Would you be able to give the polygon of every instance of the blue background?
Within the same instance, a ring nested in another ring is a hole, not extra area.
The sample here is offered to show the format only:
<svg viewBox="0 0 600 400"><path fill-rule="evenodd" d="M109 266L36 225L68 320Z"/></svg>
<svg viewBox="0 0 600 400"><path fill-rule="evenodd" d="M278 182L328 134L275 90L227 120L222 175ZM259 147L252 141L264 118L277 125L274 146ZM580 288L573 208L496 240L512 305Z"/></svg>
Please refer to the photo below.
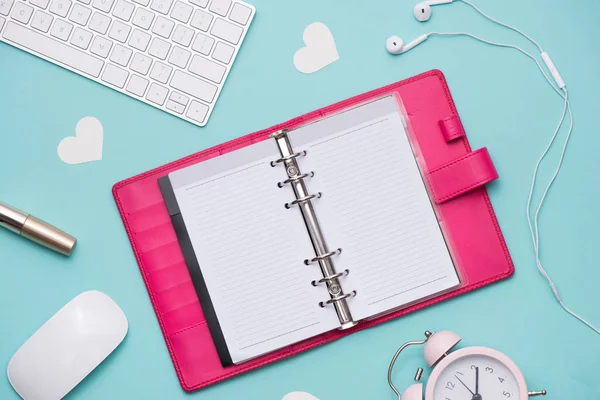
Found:
<svg viewBox="0 0 600 400"><path fill-rule="evenodd" d="M305 0L301 1L254 0L258 13L207 128L198 128L0 42L0 199L30 212L79 237L79 247L71 258L62 257L0 230L0 367L4 368L15 351L51 315L80 292L94 288L106 292L122 307L130 322L129 336L114 354L70 394L70 398L101 399L279 399L292 390L308 391L322 400L345 398L394 399L385 377L390 357L401 343L421 337L423 330L454 330L463 336L463 345L485 345L506 353L520 366L532 390L547 388L552 399L593 399L600 390L596 367L600 354L600 337L562 311L537 271L525 217L525 206L532 169L553 131L562 110L562 100L552 92L531 61L512 50L492 48L465 38L433 38L404 56L392 57L385 52L384 41L392 33L410 40L429 30L464 30L493 39L518 44L535 53L535 48L517 35L485 21L464 4L435 7L432 21L421 25L412 17L413 0ZM501 177L488 189L516 267L516 274L511 279L187 396L179 385L134 258L111 195L111 187L117 181L178 158L340 100L437 67L445 73L473 148L488 146ZM600 173L598 118L600 83L597 76L600 2L583 0L576 3L556 0L480 0L476 3L497 18L520 27L539 41L552 56L569 86L575 114L575 130L562 172L541 215L541 245L544 264L557 282L566 303L600 325L597 227L600 221L595 202L600 195L597 178ZM341 60L313 75L304 75L293 69L293 53L302 46L302 30L315 20L328 24L336 40ZM104 125L104 159L99 162L69 166L58 159L56 149L62 138L73 135L76 123L84 116L96 116ZM403 358L394 376L400 385L407 385L423 359L416 349ZM0 378L0 399L17 399L6 378ZM554 163L544 165L541 178L548 179ZM550 155L556 161L558 145Z"/></svg>

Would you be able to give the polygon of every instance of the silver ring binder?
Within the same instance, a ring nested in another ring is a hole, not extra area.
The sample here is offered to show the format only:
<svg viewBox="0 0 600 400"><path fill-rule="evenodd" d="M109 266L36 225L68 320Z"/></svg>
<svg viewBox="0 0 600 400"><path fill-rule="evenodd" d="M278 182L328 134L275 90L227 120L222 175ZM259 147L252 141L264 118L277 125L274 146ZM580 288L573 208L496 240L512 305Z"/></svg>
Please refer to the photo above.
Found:
<svg viewBox="0 0 600 400"><path fill-rule="evenodd" d="M346 271L340 272L330 276L326 276L318 280L314 280L310 283L315 287L320 284L325 283L328 281L342 277L346 276L350 273L349 269L344 270Z"/></svg>
<svg viewBox="0 0 600 400"><path fill-rule="evenodd" d="M356 290L345 294L338 279L347 274L349 271L338 273L331 258L342 250L329 251L312 203L312 199L321 197L322 193L310 194L304 180L315 173L303 174L300 170L296 158L307 155L307 151L294 152L286 130L281 130L270 134L275 141L281 156L278 160L271 162L271 166L276 167L279 163L284 166L288 179L278 183L279 188L286 184L290 184L297 199L284 205L287 209L296 204L301 213L309 234L316 256L311 261L319 265L323 278L317 282L325 284L331 298L327 301L319 303L322 307L329 305L333 306L340 322L340 329L348 329L358 324L353 319L346 299L356 295Z"/></svg>
<svg viewBox="0 0 600 400"><path fill-rule="evenodd" d="M287 203L285 203L285 208L289 209L293 206L301 203L306 202L314 198L318 198L322 197L322 194L323 193L319 192L315 194L310 194L306 196L297 199L291 202Z"/></svg>
<svg viewBox="0 0 600 400"><path fill-rule="evenodd" d="M307 151L301 151L303 152L294 153L289 155L283 156L275 161L271 161L271 166L274 167L278 164L287 161L289 161L298 157L305 156L307 155Z"/></svg>
<svg viewBox="0 0 600 400"><path fill-rule="evenodd" d="M337 250L329 252L325 254L315 257L312 259L305 259L304 261L305 265L309 265L318 261L338 255L342 253L342 248L338 248Z"/></svg>
<svg viewBox="0 0 600 400"><path fill-rule="evenodd" d="M289 178L281 182L278 182L278 187L282 188L284 185L292 183L305 178L312 177L316 174L312 170L311 172L295 176L296 177Z"/></svg>
<svg viewBox="0 0 600 400"><path fill-rule="evenodd" d="M356 296L357 292L355 289L354 291L347 293L337 297L334 297L326 301L319 302L319 306L322 308L326 307L328 305L343 301L351 297L352 297Z"/></svg>

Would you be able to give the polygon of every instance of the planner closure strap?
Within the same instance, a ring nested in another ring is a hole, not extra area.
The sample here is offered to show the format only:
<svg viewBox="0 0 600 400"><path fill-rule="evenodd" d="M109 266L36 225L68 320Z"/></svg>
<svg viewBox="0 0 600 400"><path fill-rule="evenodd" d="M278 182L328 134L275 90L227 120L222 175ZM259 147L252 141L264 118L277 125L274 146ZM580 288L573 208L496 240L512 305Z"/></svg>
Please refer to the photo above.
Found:
<svg viewBox="0 0 600 400"><path fill-rule="evenodd" d="M427 176L433 198L436 203L441 204L451 200L465 193L469 192L486 184L498 178L498 174L492 161L487 148L481 148L446 164L432 170Z"/></svg>
<svg viewBox="0 0 600 400"><path fill-rule="evenodd" d="M442 133L447 143L454 140L465 136L465 132L459 119L458 115L455 114L439 121L439 125Z"/></svg>

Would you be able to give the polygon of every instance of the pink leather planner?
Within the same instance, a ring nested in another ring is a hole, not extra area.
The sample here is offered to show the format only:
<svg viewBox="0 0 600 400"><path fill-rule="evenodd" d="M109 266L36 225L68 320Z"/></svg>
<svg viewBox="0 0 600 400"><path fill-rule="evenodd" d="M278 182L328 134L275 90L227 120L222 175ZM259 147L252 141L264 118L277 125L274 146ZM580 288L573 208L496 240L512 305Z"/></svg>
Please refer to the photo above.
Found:
<svg viewBox="0 0 600 400"><path fill-rule="evenodd" d="M503 279L513 274L514 268L484 185L498 177L489 153L486 148L471 150L444 76L440 71L434 70L315 111L278 125L211 148L115 184L113 193L180 382L184 390L193 391L340 338ZM223 367L214 341L187 267L171 218L157 180L177 170L202 162L265 140L270 140L269 135L281 129L294 129L359 104L380 98L387 95L400 97L408 123L408 135L443 230L451 240L450 246L461 277L461 286L402 309L373 319L362 321L353 328L328 332L237 365Z"/></svg>

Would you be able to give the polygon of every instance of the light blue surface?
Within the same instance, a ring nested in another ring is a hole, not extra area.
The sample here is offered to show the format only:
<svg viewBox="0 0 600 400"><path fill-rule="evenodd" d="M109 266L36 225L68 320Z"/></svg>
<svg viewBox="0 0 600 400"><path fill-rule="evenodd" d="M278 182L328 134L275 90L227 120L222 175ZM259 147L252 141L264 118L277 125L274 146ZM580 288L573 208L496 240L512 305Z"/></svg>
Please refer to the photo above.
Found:
<svg viewBox="0 0 600 400"><path fill-rule="evenodd" d="M11 47L0 42L0 199L30 212L79 237L78 251L67 260L4 231L0 231L0 368L5 368L13 352L52 314L80 292L94 288L112 296L130 319L130 333L118 350L68 397L75 399L245 399L278 400L293 390L309 391L322 400L345 399L394 399L385 379L389 358L401 343L418 338L424 330L454 330L464 337L463 345L486 345L506 353L521 367L531 389L547 388L551 399L597 399L600 388L597 363L600 358L600 337L562 312L535 267L524 211L532 168L553 131L562 110L561 99L552 92L531 61L512 50L491 48L465 38L434 38L400 58L387 55L384 40L393 33L410 40L429 30L464 30L494 39L518 44L534 52L535 48L518 36L486 22L463 4L436 7L430 24L420 24L412 18L413 0L288 1L256 0L257 16L207 128L198 128ZM111 187L115 182L175 159L343 99L437 67L445 73L473 148L488 147L502 179L489 186L490 196L516 267L516 275L507 281L352 336L188 396L179 385L112 196ZM576 3L556 0L478 0L479 6L498 18L518 26L538 40L552 56L569 86L577 126L562 171L541 215L543 257L567 304L600 326L598 248L600 145L598 130L600 13L600 1L584 0ZM292 65L293 54L301 45L303 28L313 21L324 21L335 35L341 60L314 75L301 75ZM72 166L60 162L55 149L62 138L74 134L75 123L85 116L95 116L105 125L103 161ZM425 364L416 349L403 358L394 376L401 385L408 384L418 366ZM0 378L0 399L17 399L6 378ZM552 167L546 164L542 176L547 179ZM555 161L559 145L550 155Z"/></svg>

